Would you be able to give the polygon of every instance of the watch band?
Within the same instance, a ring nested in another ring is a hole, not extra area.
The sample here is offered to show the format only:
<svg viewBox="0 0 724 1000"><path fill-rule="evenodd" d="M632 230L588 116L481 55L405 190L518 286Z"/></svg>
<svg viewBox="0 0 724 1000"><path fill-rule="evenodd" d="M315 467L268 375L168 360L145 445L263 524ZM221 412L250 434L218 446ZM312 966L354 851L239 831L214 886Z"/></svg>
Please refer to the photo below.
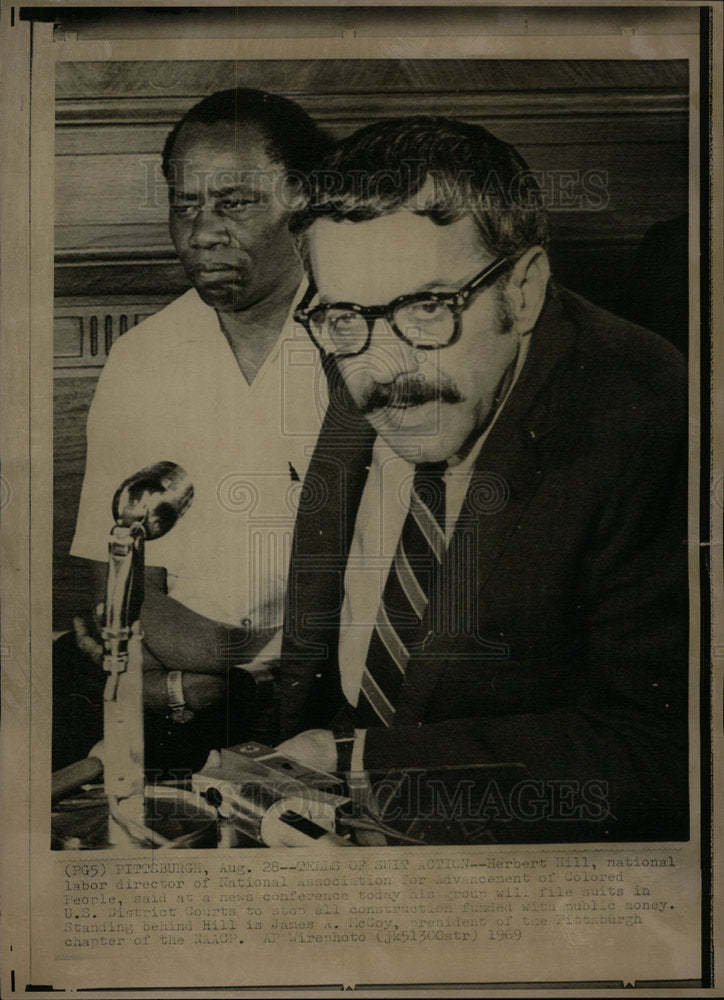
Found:
<svg viewBox="0 0 724 1000"><path fill-rule="evenodd" d="M172 670L167 672L166 679L169 708L168 717L171 722L183 724L189 722L194 716L194 712L187 706L184 698L182 672L178 670Z"/></svg>
<svg viewBox="0 0 724 1000"><path fill-rule="evenodd" d="M355 741L355 732L353 723L347 717L333 721L332 730L337 752L337 765L335 769L338 773L349 772Z"/></svg>
<svg viewBox="0 0 724 1000"><path fill-rule="evenodd" d="M349 770L354 742L354 738L342 737L344 738L335 738L335 743L337 754L337 762L334 770L338 773L345 773Z"/></svg>

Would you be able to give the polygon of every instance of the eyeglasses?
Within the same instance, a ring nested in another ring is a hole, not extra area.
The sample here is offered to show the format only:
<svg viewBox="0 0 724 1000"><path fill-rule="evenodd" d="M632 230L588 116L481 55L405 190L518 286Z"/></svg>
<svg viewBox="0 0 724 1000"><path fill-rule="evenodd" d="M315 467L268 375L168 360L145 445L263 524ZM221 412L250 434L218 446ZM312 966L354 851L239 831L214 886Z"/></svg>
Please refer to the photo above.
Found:
<svg viewBox="0 0 724 1000"><path fill-rule="evenodd" d="M303 303L295 310L294 317L305 328L316 345L324 354L342 358L362 354L370 345L374 323L380 319L386 320L396 335L408 345L423 350L435 350L449 346L458 340L461 332L461 315L473 294L490 284L513 263L508 257L499 257L456 292L423 292L398 297L386 305L364 306L353 303L318 304L310 307L305 305L316 292L312 287Z"/></svg>

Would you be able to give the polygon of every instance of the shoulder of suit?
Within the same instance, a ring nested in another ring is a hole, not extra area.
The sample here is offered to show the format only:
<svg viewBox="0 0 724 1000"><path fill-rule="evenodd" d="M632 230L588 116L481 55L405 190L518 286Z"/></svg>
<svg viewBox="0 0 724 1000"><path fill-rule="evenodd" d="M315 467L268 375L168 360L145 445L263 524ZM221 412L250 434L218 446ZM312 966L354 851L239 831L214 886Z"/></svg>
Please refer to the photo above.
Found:
<svg viewBox="0 0 724 1000"><path fill-rule="evenodd" d="M578 333L576 341L575 362L581 374L587 373L591 391L595 395L610 394L612 402L630 397L638 398L642 404L647 400L654 404L675 405L676 399L685 404L687 384L686 364L679 350L658 334L615 315L593 304L576 294L564 289L559 289L563 312L576 326Z"/></svg>

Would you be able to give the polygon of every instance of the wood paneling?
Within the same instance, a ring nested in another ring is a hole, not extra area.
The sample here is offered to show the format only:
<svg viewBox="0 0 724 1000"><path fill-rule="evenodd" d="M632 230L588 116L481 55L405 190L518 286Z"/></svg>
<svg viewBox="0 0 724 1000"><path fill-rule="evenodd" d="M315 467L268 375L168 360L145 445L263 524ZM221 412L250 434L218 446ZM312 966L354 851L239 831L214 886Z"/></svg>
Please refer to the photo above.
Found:
<svg viewBox="0 0 724 1000"><path fill-rule="evenodd" d="M85 463L85 425L96 382L96 378L64 378L54 380L54 442L53 565L53 630L67 629L71 626L73 613L91 606L91 580L87 561L71 558L68 554L73 537Z"/></svg>
<svg viewBox="0 0 724 1000"><path fill-rule="evenodd" d="M639 240L652 223L686 210L688 67L683 61L355 60L320 60L277 61L59 64L57 70L56 212L57 294L81 294L98 281L103 295L124 288L131 294L144 294L150 287L169 295L184 286L166 230L165 186L160 171L160 152L166 134L181 114L204 94L235 85L260 87L292 96L338 137L376 118L415 113L442 114L482 123L518 147L531 165L547 178L559 171L602 171L608 176L608 204L594 212L578 207L556 220L560 240ZM128 282L112 285L127 268Z"/></svg>
<svg viewBox="0 0 724 1000"><path fill-rule="evenodd" d="M566 60L462 59L423 60L375 59L343 60L322 58L313 60L275 60L120 62L63 62L56 65L56 94L59 122L63 120L65 101L89 101L99 105L106 100L125 100L129 110L142 99L189 98L189 103L214 91L236 86L256 87L287 94L301 101L303 95L318 93L401 92L413 97L421 92L451 92L481 90L487 93L505 91L538 93L563 89L575 95L585 90L638 92L686 89L688 68L685 60Z"/></svg>
<svg viewBox="0 0 724 1000"><path fill-rule="evenodd" d="M99 299L94 297L82 299L63 298L56 301L54 312L54 372L56 377L85 375L98 376L113 344L122 334L167 304L169 298L146 298L142 300L117 296Z"/></svg>

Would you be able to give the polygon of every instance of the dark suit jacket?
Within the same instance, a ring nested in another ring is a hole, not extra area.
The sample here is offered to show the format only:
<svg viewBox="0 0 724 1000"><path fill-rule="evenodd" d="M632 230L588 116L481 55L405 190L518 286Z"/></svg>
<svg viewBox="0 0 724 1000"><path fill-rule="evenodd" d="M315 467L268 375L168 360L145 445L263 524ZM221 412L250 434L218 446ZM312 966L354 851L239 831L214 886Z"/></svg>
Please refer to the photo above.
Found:
<svg viewBox="0 0 724 1000"><path fill-rule="evenodd" d="M542 795L572 783L581 795L607 807L584 814L593 826L523 823L510 837L516 840L679 838L687 836L687 696L688 628L686 495L687 425L686 379L681 355L660 338L598 309L575 295L552 287L534 332L525 368L481 451L443 569L449 597L448 622L409 663L393 727L368 730L364 766L371 768L415 768L507 762L523 762ZM277 703L281 737L327 724L343 702L338 680L337 639L346 560L375 434L354 409L332 371L332 402L305 484L294 540L286 631Z"/></svg>

